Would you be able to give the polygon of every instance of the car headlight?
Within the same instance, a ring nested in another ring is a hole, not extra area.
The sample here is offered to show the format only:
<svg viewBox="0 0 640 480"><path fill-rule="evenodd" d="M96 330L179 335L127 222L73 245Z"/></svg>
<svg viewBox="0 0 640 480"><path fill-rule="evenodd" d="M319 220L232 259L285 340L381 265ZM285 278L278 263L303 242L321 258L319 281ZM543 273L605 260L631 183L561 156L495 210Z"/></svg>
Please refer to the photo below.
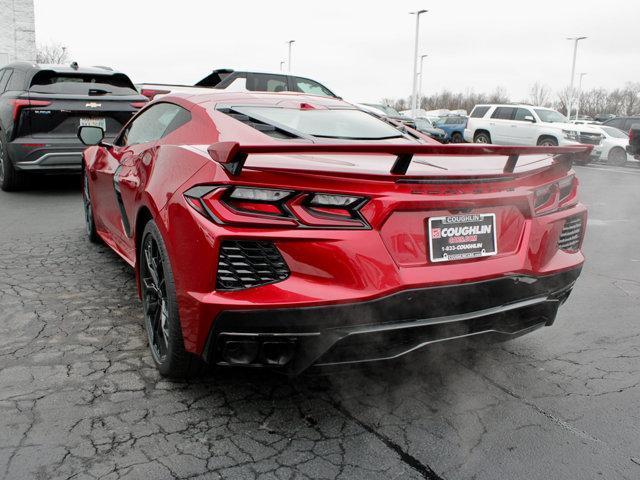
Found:
<svg viewBox="0 0 640 480"><path fill-rule="evenodd" d="M579 139L579 132L572 130L561 130L564 135L565 139L576 141Z"/></svg>

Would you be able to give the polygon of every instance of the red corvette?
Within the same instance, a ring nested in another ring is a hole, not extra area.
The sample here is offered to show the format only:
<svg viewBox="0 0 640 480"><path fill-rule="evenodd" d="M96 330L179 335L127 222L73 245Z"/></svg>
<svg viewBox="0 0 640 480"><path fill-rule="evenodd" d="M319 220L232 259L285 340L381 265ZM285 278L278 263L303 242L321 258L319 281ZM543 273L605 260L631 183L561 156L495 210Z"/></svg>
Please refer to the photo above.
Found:
<svg viewBox="0 0 640 480"><path fill-rule="evenodd" d="M88 234L92 241L102 240L136 270L151 352L162 375L189 376L201 363L269 367L295 375L309 367L395 358L431 343L471 336L513 337L553 323L559 306L566 300L579 274L584 259L580 250L588 214L577 198L578 182L571 168L572 161L589 155L590 147L501 147L488 145L440 145L409 128L392 125L337 99L295 94L221 93L196 96L168 96L145 107L125 126L113 145L105 144L99 127L83 126L77 134L85 144L83 194Z"/></svg>

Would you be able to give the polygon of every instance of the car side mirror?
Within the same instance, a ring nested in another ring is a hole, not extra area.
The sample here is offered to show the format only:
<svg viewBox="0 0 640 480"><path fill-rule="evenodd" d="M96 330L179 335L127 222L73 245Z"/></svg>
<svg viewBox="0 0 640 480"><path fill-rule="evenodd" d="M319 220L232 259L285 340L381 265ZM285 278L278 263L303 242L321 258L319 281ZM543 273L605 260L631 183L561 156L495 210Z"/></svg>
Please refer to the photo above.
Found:
<svg viewBox="0 0 640 480"><path fill-rule="evenodd" d="M533 116L529 115L528 115L524 117L525 122L526 121L528 121L532 123L536 123L536 122Z"/></svg>
<svg viewBox="0 0 640 480"><path fill-rule="evenodd" d="M104 138L105 134L104 130L100 127L96 126L88 126L80 126L78 130L77 135L80 140L83 144L88 146L101 145Z"/></svg>

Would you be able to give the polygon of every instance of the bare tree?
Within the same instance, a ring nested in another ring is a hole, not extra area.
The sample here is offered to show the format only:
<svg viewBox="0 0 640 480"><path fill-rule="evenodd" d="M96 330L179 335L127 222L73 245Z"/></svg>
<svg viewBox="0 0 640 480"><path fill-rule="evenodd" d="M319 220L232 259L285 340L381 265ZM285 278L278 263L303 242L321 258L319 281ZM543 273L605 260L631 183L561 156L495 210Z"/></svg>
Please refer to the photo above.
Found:
<svg viewBox="0 0 640 480"><path fill-rule="evenodd" d="M530 90L530 100L533 105L540 106L550 106L551 95L551 91L549 87L539 82L535 82Z"/></svg>
<svg viewBox="0 0 640 480"><path fill-rule="evenodd" d="M43 64L62 64L68 62L69 56L66 47L56 43L50 43L52 44L38 45L36 52L36 62Z"/></svg>

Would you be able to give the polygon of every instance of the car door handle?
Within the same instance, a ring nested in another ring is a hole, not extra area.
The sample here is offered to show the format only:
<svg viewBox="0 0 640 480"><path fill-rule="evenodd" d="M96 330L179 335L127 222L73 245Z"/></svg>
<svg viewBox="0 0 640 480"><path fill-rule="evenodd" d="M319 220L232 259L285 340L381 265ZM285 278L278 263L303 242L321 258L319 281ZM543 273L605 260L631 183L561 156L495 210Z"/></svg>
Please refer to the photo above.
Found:
<svg viewBox="0 0 640 480"><path fill-rule="evenodd" d="M493 122L489 122L489 125L494 126L495 126L495 123Z"/></svg>
<svg viewBox="0 0 640 480"><path fill-rule="evenodd" d="M517 128L517 125L511 125L511 128Z"/></svg>

